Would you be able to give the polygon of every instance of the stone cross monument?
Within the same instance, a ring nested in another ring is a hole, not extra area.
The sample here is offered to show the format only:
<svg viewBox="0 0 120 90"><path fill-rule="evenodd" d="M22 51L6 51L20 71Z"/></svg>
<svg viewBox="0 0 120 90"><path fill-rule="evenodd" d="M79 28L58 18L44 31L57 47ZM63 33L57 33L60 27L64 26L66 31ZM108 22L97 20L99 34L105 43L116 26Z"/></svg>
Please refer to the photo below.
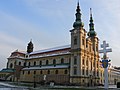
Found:
<svg viewBox="0 0 120 90"><path fill-rule="evenodd" d="M104 86L106 90L108 89L108 67L107 69L108 65L108 62L110 62L110 60L108 60L107 53L108 52L112 52L112 49L108 49L106 48L110 46L108 45L110 44L106 43L106 41L103 41L103 44L101 44L101 48L103 48L103 50L99 50L99 53L103 53L103 57L101 63L102 61L102 65L104 69L104 77L105 81Z"/></svg>

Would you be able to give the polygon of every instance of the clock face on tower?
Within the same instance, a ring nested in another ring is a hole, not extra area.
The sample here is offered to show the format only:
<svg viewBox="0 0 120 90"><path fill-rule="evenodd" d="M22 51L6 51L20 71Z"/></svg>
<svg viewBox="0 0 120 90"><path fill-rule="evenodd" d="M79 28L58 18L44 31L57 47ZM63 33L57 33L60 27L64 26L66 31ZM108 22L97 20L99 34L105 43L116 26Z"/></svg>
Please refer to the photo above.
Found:
<svg viewBox="0 0 120 90"><path fill-rule="evenodd" d="M74 30L74 33L77 33L77 30Z"/></svg>

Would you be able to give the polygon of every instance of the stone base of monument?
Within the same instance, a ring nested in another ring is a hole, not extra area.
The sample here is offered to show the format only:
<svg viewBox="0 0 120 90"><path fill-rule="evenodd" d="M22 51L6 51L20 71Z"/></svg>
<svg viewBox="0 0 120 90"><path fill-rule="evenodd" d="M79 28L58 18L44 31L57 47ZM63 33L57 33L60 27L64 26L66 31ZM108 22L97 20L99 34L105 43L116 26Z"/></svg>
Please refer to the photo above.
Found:
<svg viewBox="0 0 120 90"><path fill-rule="evenodd" d="M120 88L120 82L117 82L117 88Z"/></svg>

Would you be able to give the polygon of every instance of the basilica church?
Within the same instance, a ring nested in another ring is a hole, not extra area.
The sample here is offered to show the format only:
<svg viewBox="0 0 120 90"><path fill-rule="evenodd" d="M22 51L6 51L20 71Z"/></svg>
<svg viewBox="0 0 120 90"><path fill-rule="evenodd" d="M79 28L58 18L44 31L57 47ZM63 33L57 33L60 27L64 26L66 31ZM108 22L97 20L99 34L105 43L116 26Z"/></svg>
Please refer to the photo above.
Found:
<svg viewBox="0 0 120 90"><path fill-rule="evenodd" d="M102 82L102 81L100 78L100 67L98 46L99 44L99 40L97 36L96 32L94 28L93 16L92 15L91 8L90 11L89 30L87 30L84 28L84 24L81 17L81 10L78 1L77 5L75 17L76 17L74 23L73 22L73 27L70 31L71 35L71 44L69 45L65 45L57 47L34 51L34 45L32 42L32 40L28 43L27 50L23 51L17 50L11 53L11 54L8 58L7 67L0 72L5 73L4 76L5 76L4 79L7 80L23 82L35 82L39 83L43 81L47 82L45 83L53 82L56 84L68 84L87 85L96 85Z"/></svg>

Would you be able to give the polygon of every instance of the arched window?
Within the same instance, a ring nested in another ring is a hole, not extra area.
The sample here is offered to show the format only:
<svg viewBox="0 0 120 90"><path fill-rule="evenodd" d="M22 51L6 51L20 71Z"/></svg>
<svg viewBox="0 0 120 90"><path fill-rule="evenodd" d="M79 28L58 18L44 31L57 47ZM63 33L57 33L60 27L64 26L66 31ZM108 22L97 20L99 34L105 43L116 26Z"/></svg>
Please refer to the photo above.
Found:
<svg viewBox="0 0 120 90"><path fill-rule="evenodd" d="M30 74L30 71L28 71L28 74Z"/></svg>
<svg viewBox="0 0 120 90"><path fill-rule="evenodd" d="M64 70L64 74L68 74L68 70Z"/></svg>
<svg viewBox="0 0 120 90"><path fill-rule="evenodd" d="M83 82L84 84L84 80L83 78Z"/></svg>
<svg viewBox="0 0 120 90"><path fill-rule="evenodd" d="M24 68L26 66L26 62L24 62Z"/></svg>
<svg viewBox="0 0 120 90"><path fill-rule="evenodd" d="M82 75L86 74L85 73L85 69L83 67L82 71Z"/></svg>
<svg viewBox="0 0 120 90"><path fill-rule="evenodd" d="M88 60L86 60L86 66L88 66Z"/></svg>
<svg viewBox="0 0 120 90"><path fill-rule="evenodd" d="M93 73L94 77L96 73L94 69Z"/></svg>
<svg viewBox="0 0 120 90"><path fill-rule="evenodd" d="M69 60L69 64L71 60L71 59L70 57Z"/></svg>
<svg viewBox="0 0 120 90"><path fill-rule="evenodd" d="M34 61L34 66L36 66L36 61Z"/></svg>
<svg viewBox="0 0 120 90"><path fill-rule="evenodd" d="M30 66L30 62L29 61L28 66Z"/></svg>
<svg viewBox="0 0 120 90"><path fill-rule="evenodd" d="M96 51L98 51L98 46L96 44Z"/></svg>
<svg viewBox="0 0 120 90"><path fill-rule="evenodd" d="M40 61L39 65L41 66L42 65L42 61Z"/></svg>
<svg viewBox="0 0 120 90"><path fill-rule="evenodd" d="M56 64L56 60L54 58L53 62L54 66Z"/></svg>
<svg viewBox="0 0 120 90"><path fill-rule="evenodd" d="M97 69L99 66L97 61L97 63Z"/></svg>
<svg viewBox="0 0 120 90"><path fill-rule="evenodd" d="M77 73L77 69L78 68L74 67L74 75L78 74Z"/></svg>
<svg viewBox="0 0 120 90"><path fill-rule="evenodd" d="M16 65L16 61L15 60L14 65Z"/></svg>
<svg viewBox="0 0 120 90"><path fill-rule="evenodd" d="M78 64L77 63L77 58L78 57L74 56L74 65Z"/></svg>
<svg viewBox="0 0 120 90"><path fill-rule="evenodd" d="M85 44L84 39L83 37L82 39L82 45L84 45Z"/></svg>
<svg viewBox="0 0 120 90"><path fill-rule="evenodd" d="M61 59L61 64L65 63L64 62L64 58Z"/></svg>
<svg viewBox="0 0 120 90"><path fill-rule="evenodd" d="M83 58L82 62L83 66L85 64L85 60Z"/></svg>
<svg viewBox="0 0 120 90"><path fill-rule="evenodd" d="M57 71L56 69L55 74L58 74L58 70Z"/></svg>
<svg viewBox="0 0 120 90"><path fill-rule="evenodd" d="M24 70L23 73L24 75Z"/></svg>
<svg viewBox="0 0 120 90"><path fill-rule="evenodd" d="M88 75L88 68L86 71L86 75Z"/></svg>
<svg viewBox="0 0 120 90"><path fill-rule="evenodd" d="M48 70L47 73L50 74L50 70Z"/></svg>
<svg viewBox="0 0 120 90"><path fill-rule="evenodd" d="M47 61L46 59L46 65L50 64L49 63L48 59Z"/></svg>
<svg viewBox="0 0 120 90"><path fill-rule="evenodd" d="M10 67L11 68L13 68L13 64L11 62Z"/></svg>
<svg viewBox="0 0 120 90"><path fill-rule="evenodd" d="M97 76L99 76L99 71L97 71Z"/></svg>
<svg viewBox="0 0 120 90"><path fill-rule="evenodd" d="M19 66L21 66L21 62L19 62Z"/></svg>
<svg viewBox="0 0 120 90"><path fill-rule="evenodd" d="M40 74L43 74L42 70L41 69Z"/></svg>
<svg viewBox="0 0 120 90"><path fill-rule="evenodd" d="M36 71L34 71L34 74L36 74Z"/></svg>
<svg viewBox="0 0 120 90"><path fill-rule="evenodd" d="M77 37L74 37L74 45L77 45Z"/></svg>
<svg viewBox="0 0 120 90"><path fill-rule="evenodd" d="M93 67L92 63L93 64L91 60L91 71Z"/></svg>
<svg viewBox="0 0 120 90"><path fill-rule="evenodd" d="M93 62L93 67L95 67L96 62Z"/></svg>

